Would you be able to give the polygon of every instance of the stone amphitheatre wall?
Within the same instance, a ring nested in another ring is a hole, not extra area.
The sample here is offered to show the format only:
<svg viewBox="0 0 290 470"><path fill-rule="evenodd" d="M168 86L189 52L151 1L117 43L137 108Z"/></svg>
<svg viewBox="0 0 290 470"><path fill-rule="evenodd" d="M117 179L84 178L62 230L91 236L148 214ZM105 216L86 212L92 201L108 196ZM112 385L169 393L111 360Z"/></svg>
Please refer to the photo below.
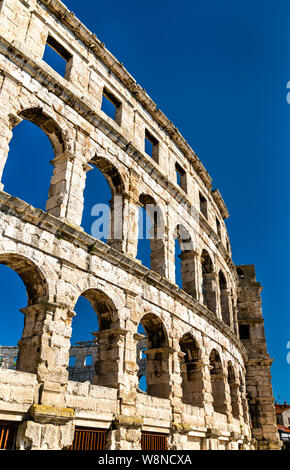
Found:
<svg viewBox="0 0 290 470"><path fill-rule="evenodd" d="M174 126L105 46L58 0L1 0L0 9L0 262L10 267L19 274L27 288L28 303L21 308L25 322L15 371L0 369L0 415L3 422L14 421L19 423L15 446L21 449L59 449L71 446L77 426L106 430L106 447L112 449L140 449L142 432L166 434L169 449L252 449L258 447L279 448L270 377L270 360L266 349L261 308L260 289L252 267L242 267L239 275L231 259L231 248L224 220L228 217L228 211L218 190L213 190L211 179L197 156ZM15 128L23 119L33 122L47 134L54 150L53 171L45 212L7 193L1 179L9 153L9 145ZM75 305L80 295L88 299L98 315L100 329L95 334L99 344L92 383L68 380L69 351ZM98 167L107 179L113 195L112 233L107 245L81 230L86 174ZM137 252L139 207L154 205L164 229L151 240L151 269L146 268L136 258ZM147 395L138 391L138 370L135 347L140 339L137 327L141 321L149 339L146 354ZM42 59L46 45L52 45L67 62L65 76L61 76ZM177 237L181 247L182 290L175 283L175 241ZM257 356L255 335L242 341L239 332L240 321L246 326L259 328L259 352ZM115 120L101 110L104 97L109 97L116 109ZM152 155L145 153L145 138L152 144Z"/></svg>

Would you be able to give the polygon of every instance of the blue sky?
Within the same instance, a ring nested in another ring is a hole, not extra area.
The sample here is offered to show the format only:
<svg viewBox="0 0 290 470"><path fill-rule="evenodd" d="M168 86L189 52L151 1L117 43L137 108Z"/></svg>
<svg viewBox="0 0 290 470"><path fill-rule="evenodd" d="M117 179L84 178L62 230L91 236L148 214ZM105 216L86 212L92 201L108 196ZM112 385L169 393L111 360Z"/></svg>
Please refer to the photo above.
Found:
<svg viewBox="0 0 290 470"><path fill-rule="evenodd" d="M213 179L214 187L218 187L229 209L230 217L227 223L235 264L255 264L257 279L263 286L263 310L269 352L274 361L272 368L274 398L290 401L289 373L290 367L286 360L290 338L289 301L289 195L288 184L290 165L290 106L287 102L287 83L290 79L290 3L286 0L242 1L220 0L185 0L177 3L171 0L138 2L113 0L84 1L66 0L66 4L124 65L162 110L174 123L198 155ZM39 207L45 202L52 170L48 162L53 158L47 138L30 124L23 123L16 128L4 177L5 189ZM21 284L16 288L17 276L4 266L1 270L1 296L4 300L5 325L0 334L0 343L17 340L14 312L25 305L25 290ZM37 161L39 174L27 170L30 160L41 156ZM31 184L23 185L22 175L25 170L25 177L31 178ZM109 191L104 185L101 197L106 200ZM94 317L89 331L95 331ZM101 175L89 175L92 181ZM10 293L14 293L12 306ZM23 156L19 164L19 152ZM90 194L89 181L86 190ZM87 215L91 207L88 201Z"/></svg>

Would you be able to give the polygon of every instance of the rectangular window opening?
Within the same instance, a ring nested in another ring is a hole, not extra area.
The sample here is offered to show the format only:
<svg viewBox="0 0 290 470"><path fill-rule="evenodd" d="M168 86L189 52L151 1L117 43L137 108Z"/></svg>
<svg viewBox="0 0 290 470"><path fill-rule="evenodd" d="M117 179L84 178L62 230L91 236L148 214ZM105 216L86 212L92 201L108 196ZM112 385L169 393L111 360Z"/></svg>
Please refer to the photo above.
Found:
<svg viewBox="0 0 290 470"><path fill-rule="evenodd" d="M146 129L145 132L145 153L151 157L157 164L159 160L159 143L157 139Z"/></svg>
<svg viewBox="0 0 290 470"><path fill-rule="evenodd" d="M144 450L167 450L167 436L163 434L147 432L142 431L141 444L141 449Z"/></svg>
<svg viewBox="0 0 290 470"><path fill-rule="evenodd" d="M72 64L72 55L55 39L52 36L48 35L44 52L43 59L46 63L54 69L58 74L62 76L66 79L69 80L70 73Z"/></svg>
<svg viewBox="0 0 290 470"><path fill-rule="evenodd" d="M200 204L200 211L206 219L208 218L207 207L207 200L203 197L201 193L199 194Z"/></svg>
<svg viewBox="0 0 290 470"><path fill-rule="evenodd" d="M250 326L245 324L240 324L239 327L239 335L241 340L251 339L250 338Z"/></svg>
<svg viewBox="0 0 290 470"><path fill-rule="evenodd" d="M106 115L112 119L119 125L121 125L121 102L110 92L104 88L103 90L102 99L102 104L101 109Z"/></svg>
<svg viewBox="0 0 290 470"><path fill-rule="evenodd" d="M184 169L177 163L176 163L175 167L176 173L177 183L186 193L187 189L186 174L186 173Z"/></svg>
<svg viewBox="0 0 290 470"><path fill-rule="evenodd" d="M217 219L219 218L216 218L217 234L220 239L221 239L221 225L219 220Z"/></svg>

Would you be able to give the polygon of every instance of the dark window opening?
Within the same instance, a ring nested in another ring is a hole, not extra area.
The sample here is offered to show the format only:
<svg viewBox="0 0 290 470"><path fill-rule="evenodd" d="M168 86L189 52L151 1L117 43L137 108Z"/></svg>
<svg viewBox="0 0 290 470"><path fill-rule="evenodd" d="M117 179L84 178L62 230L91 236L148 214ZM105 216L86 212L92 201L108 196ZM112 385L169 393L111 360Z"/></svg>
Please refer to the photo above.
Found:
<svg viewBox="0 0 290 470"><path fill-rule="evenodd" d="M52 36L48 35L48 36L43 57L43 60L55 70L58 74L62 76L69 81L70 70L71 71L72 60L72 56L59 42L55 40Z"/></svg>
<svg viewBox="0 0 290 470"><path fill-rule="evenodd" d="M219 220L217 219L219 218L216 218L217 234L220 239L221 239L221 225Z"/></svg>
<svg viewBox="0 0 290 470"><path fill-rule="evenodd" d="M167 436L163 434L159 434L147 432L142 432L141 445L141 449L144 450L167 450Z"/></svg>
<svg viewBox="0 0 290 470"><path fill-rule="evenodd" d="M14 422L4 421L0 421L0 450L15 450L16 446L16 438L18 427L18 423Z"/></svg>
<svg viewBox="0 0 290 470"><path fill-rule="evenodd" d="M207 200L203 197L201 193L199 194L200 206L200 211L206 219L208 218L207 207Z"/></svg>
<svg viewBox="0 0 290 470"><path fill-rule="evenodd" d="M249 325L239 325L239 335L241 340L250 339L250 329Z"/></svg>
<svg viewBox="0 0 290 470"><path fill-rule="evenodd" d="M159 143L157 139L148 132L146 128L145 133L145 153L151 157L156 163L158 163L159 157Z"/></svg>
<svg viewBox="0 0 290 470"><path fill-rule="evenodd" d="M121 102L111 93L107 90L105 89L103 90L102 101L102 105L101 109L106 115L112 119L119 125L121 125Z"/></svg>
<svg viewBox="0 0 290 470"><path fill-rule="evenodd" d="M107 430L99 430L91 428L85 428L76 426L75 430L75 434L73 444L66 450L89 451L105 450L106 446L106 440Z"/></svg>
<svg viewBox="0 0 290 470"><path fill-rule="evenodd" d="M187 190L186 173L184 169L177 163L176 163L175 167L177 180L177 184L186 192Z"/></svg>

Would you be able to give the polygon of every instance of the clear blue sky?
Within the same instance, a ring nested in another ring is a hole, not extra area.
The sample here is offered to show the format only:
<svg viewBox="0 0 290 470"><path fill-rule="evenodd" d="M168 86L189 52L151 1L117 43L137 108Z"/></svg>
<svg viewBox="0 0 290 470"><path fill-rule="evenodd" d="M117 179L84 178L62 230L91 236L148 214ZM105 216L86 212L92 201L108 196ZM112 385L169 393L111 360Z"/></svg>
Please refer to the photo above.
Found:
<svg viewBox="0 0 290 470"><path fill-rule="evenodd" d="M289 203L288 176L290 168L290 106L286 100L287 91L286 86L290 78L290 3L286 0L246 0L240 1L224 0L158 1L108 0L88 1L66 0L66 4L124 65L162 110L174 123L196 152L213 179L214 186L219 188L230 212L230 218L227 222L235 264L256 264L257 279L263 286L263 309L269 353L274 359L272 370L275 398L290 401L289 377L290 365L286 363L287 350L286 345L290 338L289 301ZM11 151L11 158L4 175L5 189L40 207L45 201L52 169L48 162L53 156L43 136L23 124L16 128ZM12 287L7 268L3 267L1 281L1 298L8 299L3 311L5 325L0 336L0 344L18 341L13 336L16 323L11 328L12 311L21 308L26 303L20 288ZM21 176L27 173L29 159L33 157L32 144L37 151L43 180L30 173L32 185L26 185L21 196ZM23 171L17 162L18 176L15 162L20 151L22 155ZM11 306L10 293L14 293L15 306ZM45 156L44 147L50 155ZM28 137L33 131L33 140Z"/></svg>

